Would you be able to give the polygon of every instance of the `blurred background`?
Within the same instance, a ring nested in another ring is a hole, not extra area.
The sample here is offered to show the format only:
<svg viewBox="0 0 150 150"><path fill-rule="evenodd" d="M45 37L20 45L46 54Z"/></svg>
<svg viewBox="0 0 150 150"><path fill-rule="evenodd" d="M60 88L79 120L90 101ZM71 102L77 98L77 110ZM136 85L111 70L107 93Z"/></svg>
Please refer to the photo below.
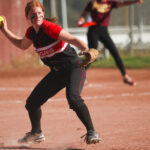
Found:
<svg viewBox="0 0 150 150"><path fill-rule="evenodd" d="M150 7L150 0L144 0L143 4L141 5L136 4L128 7L119 8L112 11L109 29L112 38L116 44L122 56L127 55L133 57L139 55L144 57L146 54L146 57L150 58L150 20L149 16L150 12L149 5ZM44 5L46 17L58 17L58 24L75 36L83 40L87 43L86 34L88 28L81 28L77 27L77 23L78 19L86 5L89 0L39 0ZM4 15L7 19L9 29L18 35L24 36L26 30L29 25L25 17L24 10L26 4L28 0L0 0L0 15ZM32 46L28 51L23 52L14 46L3 36L0 31L0 66L10 65L15 66L26 64L26 65L33 66L39 63L39 62ZM103 49L102 57L109 59L110 57L108 52L100 42L99 44L99 49ZM150 67L149 63L147 67Z"/></svg>

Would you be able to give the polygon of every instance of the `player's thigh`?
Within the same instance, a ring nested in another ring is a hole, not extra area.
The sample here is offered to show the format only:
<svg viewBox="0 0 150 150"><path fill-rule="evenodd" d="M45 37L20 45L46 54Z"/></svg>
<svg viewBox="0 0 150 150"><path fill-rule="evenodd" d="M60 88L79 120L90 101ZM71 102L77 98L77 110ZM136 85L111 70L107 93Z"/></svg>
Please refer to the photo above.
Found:
<svg viewBox="0 0 150 150"><path fill-rule="evenodd" d="M64 84L62 79L61 81L62 76L58 73L56 72L52 72L51 74L51 72L47 74L37 85L33 90L31 94L30 95L27 100L27 104L34 105L41 105L47 101L48 99L49 98L53 96L65 86L65 82Z"/></svg>
<svg viewBox="0 0 150 150"><path fill-rule="evenodd" d="M104 45L110 52L113 56L114 56L118 55L118 51L116 46L114 42L107 31L105 32L101 35L100 40Z"/></svg>
<svg viewBox="0 0 150 150"><path fill-rule="evenodd" d="M84 68L81 68L80 67L72 69L67 79L68 79L67 82L66 87L66 91L67 99L70 99L68 100L80 97L80 94L83 88L84 83L86 78L86 73Z"/></svg>
<svg viewBox="0 0 150 150"><path fill-rule="evenodd" d="M88 30L87 34L88 44L89 48L95 48L95 50L98 46L98 38L99 40L98 35L97 28L95 27L90 27Z"/></svg>

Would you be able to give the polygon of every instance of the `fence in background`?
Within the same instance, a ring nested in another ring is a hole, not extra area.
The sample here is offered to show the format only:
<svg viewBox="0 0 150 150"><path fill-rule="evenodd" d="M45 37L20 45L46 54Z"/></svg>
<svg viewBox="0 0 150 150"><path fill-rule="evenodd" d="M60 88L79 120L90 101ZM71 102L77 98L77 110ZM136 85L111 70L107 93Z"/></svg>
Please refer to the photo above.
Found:
<svg viewBox="0 0 150 150"><path fill-rule="evenodd" d="M117 45L118 46L122 48L127 48L131 50L135 48L138 49L149 48L150 46L150 22L149 15L150 11L149 7L150 5L150 1L148 0L144 0L144 3L141 5L136 4L128 7L124 7L116 9L113 10L111 15L110 24L109 30L113 39ZM60 1L52 0L49 1L45 0L41 0L41 1L44 5L46 9L46 14L48 17L53 16L58 16L59 20L59 24L63 26L63 28L64 28L74 35L79 37L86 42L87 42L86 37L87 28L78 28L76 27L77 21L85 6L88 1L88 0L81 1L79 0L74 1L72 0L58 0Z"/></svg>
<svg viewBox="0 0 150 150"><path fill-rule="evenodd" d="M118 47L125 48L125 47L131 50L135 48L140 49L146 48L150 49L150 21L149 17L150 11L149 7L150 5L150 0L144 0L144 3L141 5L134 5L127 7L116 9L113 10L111 17L109 30L114 41ZM58 17L59 23L62 27L74 35L78 37L87 42L86 36L87 28L78 28L76 25L79 17L88 0L40 0L43 4L45 8L45 12L47 17L56 16ZM23 36L28 26L24 13L24 9L27 1L31 0L0 0L0 15L6 16L8 22L8 26L12 31L18 35ZM29 58L32 52L31 51L27 52L23 52L14 46L3 36L0 31L0 65L10 64L13 61L20 59L23 60L24 58L27 59Z"/></svg>

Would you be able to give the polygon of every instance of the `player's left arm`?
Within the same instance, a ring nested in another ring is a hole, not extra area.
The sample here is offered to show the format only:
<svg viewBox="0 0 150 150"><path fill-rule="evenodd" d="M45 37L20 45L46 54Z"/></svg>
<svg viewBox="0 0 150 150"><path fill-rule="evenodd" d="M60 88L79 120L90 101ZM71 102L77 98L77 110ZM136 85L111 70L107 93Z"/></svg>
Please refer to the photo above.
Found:
<svg viewBox="0 0 150 150"><path fill-rule="evenodd" d="M88 47L84 41L80 40L80 39L75 37L75 36L72 35L68 32L63 29L62 29L59 35L58 39L59 39L66 42L75 46L80 50L83 51L88 49Z"/></svg>
<svg viewBox="0 0 150 150"><path fill-rule="evenodd" d="M117 2L116 6L117 5L116 7L119 8L117 7L129 6L129 5L138 3L141 4L143 3L143 0L133 0L129 1Z"/></svg>
<svg viewBox="0 0 150 150"><path fill-rule="evenodd" d="M59 35L59 38L58 39L65 41L68 43L69 43L75 46L80 50L82 51L78 54L80 55L84 55L85 56L85 60L79 65L82 67L84 67L93 62L97 59L98 55L98 51L95 49L89 49L87 45L81 40L72 35L63 29L62 29Z"/></svg>

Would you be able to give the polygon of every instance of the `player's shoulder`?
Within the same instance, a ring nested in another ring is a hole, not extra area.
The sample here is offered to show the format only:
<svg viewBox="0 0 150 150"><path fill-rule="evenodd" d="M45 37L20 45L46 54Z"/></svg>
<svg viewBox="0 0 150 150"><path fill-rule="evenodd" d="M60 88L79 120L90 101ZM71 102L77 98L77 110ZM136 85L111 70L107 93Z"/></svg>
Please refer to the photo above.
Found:
<svg viewBox="0 0 150 150"><path fill-rule="evenodd" d="M42 27L50 27L54 25L55 23L48 21L44 19L43 22Z"/></svg>
<svg viewBox="0 0 150 150"><path fill-rule="evenodd" d="M34 34L35 36L35 31L33 27L34 26L31 26L27 28L25 35L28 39L33 39Z"/></svg>
<svg viewBox="0 0 150 150"><path fill-rule="evenodd" d="M27 31L29 31L33 29L33 26L29 26L27 29Z"/></svg>
<svg viewBox="0 0 150 150"><path fill-rule="evenodd" d="M28 36L31 32L32 34L32 30L33 32L34 30L33 26L31 26L27 28L26 33Z"/></svg>
<svg viewBox="0 0 150 150"><path fill-rule="evenodd" d="M45 31L48 31L52 29L54 30L55 29L63 28L59 26L59 25L48 20L45 20L44 18L43 22L42 27Z"/></svg>

